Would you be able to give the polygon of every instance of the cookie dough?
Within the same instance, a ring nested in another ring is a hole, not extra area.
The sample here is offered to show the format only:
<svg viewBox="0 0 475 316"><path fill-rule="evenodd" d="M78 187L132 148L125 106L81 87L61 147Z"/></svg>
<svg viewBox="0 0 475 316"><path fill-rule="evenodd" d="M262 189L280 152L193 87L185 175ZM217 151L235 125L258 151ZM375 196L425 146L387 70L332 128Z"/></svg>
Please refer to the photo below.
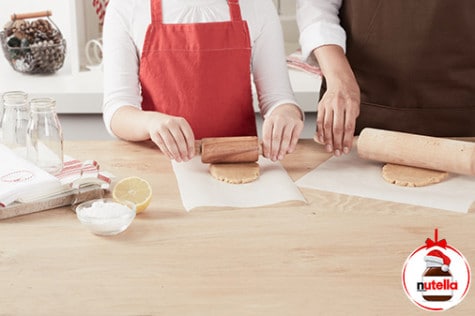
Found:
<svg viewBox="0 0 475 316"><path fill-rule="evenodd" d="M426 169L388 163L383 166L382 171L382 175L383 179L390 183L395 184L400 186L413 187L418 187L425 186L438 183L448 177L448 173L443 171L439 171Z"/></svg>
<svg viewBox="0 0 475 316"><path fill-rule="evenodd" d="M259 177L259 165L255 162L250 163L230 163L210 164L209 169L211 175L216 179L225 182L233 184L240 184L247 183L251 182L255 180Z"/></svg>

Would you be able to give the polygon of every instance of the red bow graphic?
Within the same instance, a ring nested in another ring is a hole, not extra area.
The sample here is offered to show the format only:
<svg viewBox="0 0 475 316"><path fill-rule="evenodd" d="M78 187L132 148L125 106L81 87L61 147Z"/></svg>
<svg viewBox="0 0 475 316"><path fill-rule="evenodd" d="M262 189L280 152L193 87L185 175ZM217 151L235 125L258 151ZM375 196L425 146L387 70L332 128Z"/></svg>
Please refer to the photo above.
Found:
<svg viewBox="0 0 475 316"><path fill-rule="evenodd" d="M437 246L446 249L447 245L447 241L444 239L443 239L439 241L438 238L438 230L436 227L434 234L434 241L429 238L426 239L425 244L426 242L426 247L427 249L430 248Z"/></svg>

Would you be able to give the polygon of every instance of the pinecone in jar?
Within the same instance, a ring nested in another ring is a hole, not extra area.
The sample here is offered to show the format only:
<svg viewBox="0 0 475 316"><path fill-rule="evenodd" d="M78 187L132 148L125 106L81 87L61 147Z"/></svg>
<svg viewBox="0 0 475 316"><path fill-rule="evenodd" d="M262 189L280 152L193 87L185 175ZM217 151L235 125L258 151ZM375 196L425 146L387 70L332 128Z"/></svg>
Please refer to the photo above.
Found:
<svg viewBox="0 0 475 316"><path fill-rule="evenodd" d="M31 28L33 31L32 37L33 36L35 40L35 42L46 41L44 40L49 40L53 37L53 33L54 29L48 21L43 19L39 19L39 20L31 22Z"/></svg>
<svg viewBox="0 0 475 316"><path fill-rule="evenodd" d="M12 30L14 23L14 21L11 21L11 20L7 22L4 27L5 36L8 37L12 35L13 34Z"/></svg>
<svg viewBox="0 0 475 316"><path fill-rule="evenodd" d="M66 49L64 40L59 30L47 19L38 19L33 21L23 20L17 20L7 23L4 28L5 34L8 34L9 54L10 61L16 69L23 72L36 73L51 73L61 68L64 62ZM20 62L22 67L17 67Z"/></svg>
<svg viewBox="0 0 475 316"><path fill-rule="evenodd" d="M10 21L4 26L4 30L7 37L14 35L19 39L21 40L21 39L25 38L25 34L23 33L22 29L27 22L24 20L16 20L14 21Z"/></svg>
<svg viewBox="0 0 475 316"><path fill-rule="evenodd" d="M34 43L35 41L35 31L31 26L31 24L28 20L27 22L21 25L19 29L15 34L21 33L30 43ZM16 35L17 37L19 36L17 35Z"/></svg>
<svg viewBox="0 0 475 316"><path fill-rule="evenodd" d="M32 72L47 72L53 72L59 69L62 65L64 61L65 57L65 49L63 45L56 45L53 40L43 40L45 41L36 42L30 46L31 50L32 60Z"/></svg>

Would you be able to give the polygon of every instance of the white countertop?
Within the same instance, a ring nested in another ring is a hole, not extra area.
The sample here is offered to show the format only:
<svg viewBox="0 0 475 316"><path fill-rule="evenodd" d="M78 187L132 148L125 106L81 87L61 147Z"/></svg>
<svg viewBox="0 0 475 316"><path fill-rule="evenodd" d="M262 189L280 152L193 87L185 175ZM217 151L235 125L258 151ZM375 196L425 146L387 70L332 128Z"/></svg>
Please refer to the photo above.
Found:
<svg viewBox="0 0 475 316"><path fill-rule="evenodd" d="M1 55L0 62L0 94L7 91L20 90L25 91L32 97L52 97L56 99L58 113L79 113L83 114L88 113L101 113L102 97L102 71L83 71L73 75L70 70L66 68L60 69L57 73L50 75L30 75L17 72L12 69L5 58ZM289 73L293 89L297 99L303 108L305 112L315 112L318 98L318 93L321 81L319 77L289 68Z"/></svg>

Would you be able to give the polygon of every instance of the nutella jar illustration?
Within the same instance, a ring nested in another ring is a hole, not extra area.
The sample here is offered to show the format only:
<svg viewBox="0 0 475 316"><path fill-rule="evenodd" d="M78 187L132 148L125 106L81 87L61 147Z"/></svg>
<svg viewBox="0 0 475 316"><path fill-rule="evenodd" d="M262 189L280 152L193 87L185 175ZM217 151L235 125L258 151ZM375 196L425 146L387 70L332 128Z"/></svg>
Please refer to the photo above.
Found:
<svg viewBox="0 0 475 316"><path fill-rule="evenodd" d="M407 258L404 264L401 277L404 290L408 297L416 306L429 311L444 311L452 308L459 304L467 294L470 286L471 274L470 266L466 259L461 252L452 246L444 239L439 240L437 227L434 231L434 239L427 238L424 244L415 249Z"/></svg>
<svg viewBox="0 0 475 316"><path fill-rule="evenodd" d="M431 250L424 258L427 267L423 274L421 288L423 298L427 301L447 301L451 299L453 295L453 291L457 289L457 282L453 282L452 274L449 269L450 262L450 258L444 254L441 250Z"/></svg>

